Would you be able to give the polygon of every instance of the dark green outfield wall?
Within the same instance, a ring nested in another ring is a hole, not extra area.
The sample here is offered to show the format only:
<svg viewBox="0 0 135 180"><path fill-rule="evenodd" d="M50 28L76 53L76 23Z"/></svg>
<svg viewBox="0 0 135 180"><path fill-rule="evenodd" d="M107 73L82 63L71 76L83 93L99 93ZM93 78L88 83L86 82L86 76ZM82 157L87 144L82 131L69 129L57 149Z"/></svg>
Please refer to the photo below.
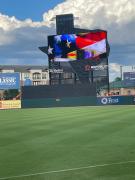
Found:
<svg viewBox="0 0 135 180"><path fill-rule="evenodd" d="M39 108L56 107L61 107L78 106L90 106L113 105L135 105L135 96L119 96L101 97L97 97L99 98L92 96L85 96L83 97L70 97L55 99L57 98L51 98L33 99L22 99L22 108Z"/></svg>
<svg viewBox="0 0 135 180"><path fill-rule="evenodd" d="M23 86L22 89L22 108L33 108L52 107L57 107L76 106L85 106L96 105L96 100L97 102L96 95L96 86L93 82L92 84L88 83L90 84L64 84L58 85L30 86Z"/></svg>
<svg viewBox="0 0 135 180"><path fill-rule="evenodd" d="M97 101L97 98L96 97L92 97L88 96L86 97L70 97L58 99L53 98L31 99L25 99L23 100L22 98L22 108L35 108L52 107L60 107L77 106L92 106L96 105Z"/></svg>

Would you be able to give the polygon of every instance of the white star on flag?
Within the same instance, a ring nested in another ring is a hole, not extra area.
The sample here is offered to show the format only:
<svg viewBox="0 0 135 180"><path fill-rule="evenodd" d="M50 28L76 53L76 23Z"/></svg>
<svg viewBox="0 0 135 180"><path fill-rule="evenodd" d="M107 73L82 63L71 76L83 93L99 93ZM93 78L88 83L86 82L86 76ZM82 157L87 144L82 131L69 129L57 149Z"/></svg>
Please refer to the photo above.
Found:
<svg viewBox="0 0 135 180"><path fill-rule="evenodd" d="M61 42L61 35L59 35L55 37L57 43Z"/></svg>
<svg viewBox="0 0 135 180"><path fill-rule="evenodd" d="M71 42L70 41L69 42L67 38L67 44L66 42L67 47L71 48L70 47Z"/></svg>
<svg viewBox="0 0 135 180"><path fill-rule="evenodd" d="M54 54L52 52L53 50L54 49L49 46L48 50L48 54Z"/></svg>

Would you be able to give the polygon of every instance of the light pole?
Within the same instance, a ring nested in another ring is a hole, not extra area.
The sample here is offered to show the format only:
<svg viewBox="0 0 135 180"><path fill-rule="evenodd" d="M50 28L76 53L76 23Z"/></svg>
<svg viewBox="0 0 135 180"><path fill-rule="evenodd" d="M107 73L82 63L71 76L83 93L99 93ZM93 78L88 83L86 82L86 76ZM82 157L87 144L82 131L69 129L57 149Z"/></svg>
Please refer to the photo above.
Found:
<svg viewBox="0 0 135 180"><path fill-rule="evenodd" d="M123 77L122 65L120 65L120 74L121 79L122 81Z"/></svg>

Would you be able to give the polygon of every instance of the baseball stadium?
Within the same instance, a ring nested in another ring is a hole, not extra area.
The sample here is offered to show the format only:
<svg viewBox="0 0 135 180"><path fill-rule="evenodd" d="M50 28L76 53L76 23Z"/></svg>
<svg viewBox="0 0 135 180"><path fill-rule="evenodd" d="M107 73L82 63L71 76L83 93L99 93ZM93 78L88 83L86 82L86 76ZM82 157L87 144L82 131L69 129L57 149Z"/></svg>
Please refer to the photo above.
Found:
<svg viewBox="0 0 135 180"><path fill-rule="evenodd" d="M56 35L48 35L48 44L42 47L36 47L48 56L48 66L44 67L39 66L34 69L35 67L26 66L22 67L16 66L12 66L13 72L5 72L6 67L0 67L0 163L0 180L135 180L135 137L134 133L135 123L135 72L125 72L121 71L121 77L113 82L109 82L109 54L111 50L107 36L107 31L102 29L82 29L74 27L74 14L56 15ZM37 73L36 69L40 70Z"/></svg>

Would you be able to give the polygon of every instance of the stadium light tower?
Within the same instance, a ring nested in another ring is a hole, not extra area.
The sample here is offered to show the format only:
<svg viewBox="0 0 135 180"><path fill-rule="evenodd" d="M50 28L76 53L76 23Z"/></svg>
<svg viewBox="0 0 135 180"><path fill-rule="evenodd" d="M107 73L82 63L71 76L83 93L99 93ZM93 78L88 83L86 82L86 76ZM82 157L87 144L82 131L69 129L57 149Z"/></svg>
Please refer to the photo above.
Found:
<svg viewBox="0 0 135 180"><path fill-rule="evenodd" d="M122 65L120 65L120 73L121 81L123 78L123 74Z"/></svg>

